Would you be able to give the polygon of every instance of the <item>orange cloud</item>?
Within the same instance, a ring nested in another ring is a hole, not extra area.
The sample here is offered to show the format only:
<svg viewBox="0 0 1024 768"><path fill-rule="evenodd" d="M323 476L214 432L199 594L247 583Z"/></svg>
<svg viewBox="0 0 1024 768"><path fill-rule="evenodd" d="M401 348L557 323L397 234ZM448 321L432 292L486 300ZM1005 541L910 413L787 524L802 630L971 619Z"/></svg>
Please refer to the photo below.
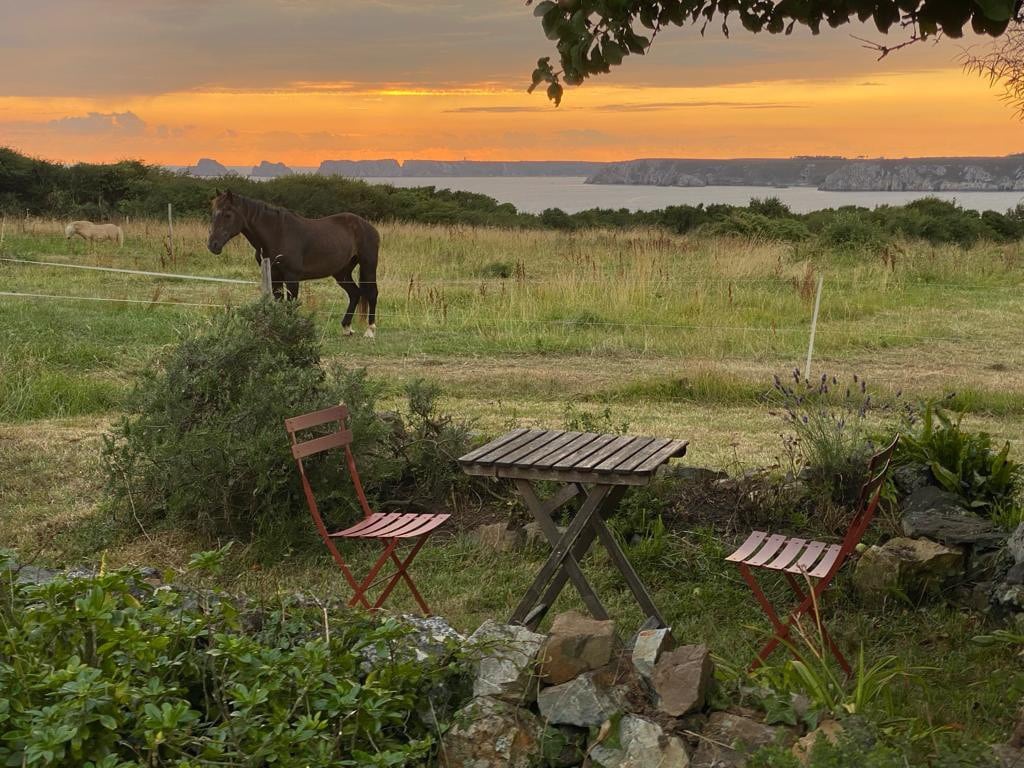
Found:
<svg viewBox="0 0 1024 768"><path fill-rule="evenodd" d="M802 154L841 154L849 156L993 155L1024 151L1024 137L1010 110L985 83L952 67L927 71L873 74L869 83L861 76L823 81L797 79L699 87L621 87L599 80L569 92L561 108L550 108L543 96L489 82L435 88L396 82L369 87L347 82L297 82L293 86L262 90L199 89L148 96L112 98L0 97L0 142L38 155L69 161L110 161L132 156L163 164L189 164L200 156L211 156L228 165L252 165L265 158L298 166L316 166L323 159L416 158L455 159L576 159L617 160L638 157L772 157Z"/></svg>

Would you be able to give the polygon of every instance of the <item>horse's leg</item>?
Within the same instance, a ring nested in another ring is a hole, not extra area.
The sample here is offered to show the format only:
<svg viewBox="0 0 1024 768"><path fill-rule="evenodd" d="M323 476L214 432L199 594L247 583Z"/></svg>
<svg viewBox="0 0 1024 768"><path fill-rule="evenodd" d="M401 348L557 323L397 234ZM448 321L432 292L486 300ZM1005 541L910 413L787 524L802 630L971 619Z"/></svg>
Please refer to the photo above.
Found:
<svg viewBox="0 0 1024 768"><path fill-rule="evenodd" d="M349 303L342 320L342 328L343 334L347 336L352 335L353 332L351 328L352 319L360 297L360 291L359 287L353 279L351 268L347 268L334 275L335 279L348 295Z"/></svg>
<svg viewBox="0 0 1024 768"><path fill-rule="evenodd" d="M272 264L271 267L271 274L272 292L275 300L279 301L284 298L285 286L284 276L280 268Z"/></svg>
<svg viewBox="0 0 1024 768"><path fill-rule="evenodd" d="M364 335L368 338L374 338L376 329L375 319L377 298L378 298L378 288L375 276L375 269L364 264L360 266L360 281L359 288L361 296L367 305L367 328Z"/></svg>

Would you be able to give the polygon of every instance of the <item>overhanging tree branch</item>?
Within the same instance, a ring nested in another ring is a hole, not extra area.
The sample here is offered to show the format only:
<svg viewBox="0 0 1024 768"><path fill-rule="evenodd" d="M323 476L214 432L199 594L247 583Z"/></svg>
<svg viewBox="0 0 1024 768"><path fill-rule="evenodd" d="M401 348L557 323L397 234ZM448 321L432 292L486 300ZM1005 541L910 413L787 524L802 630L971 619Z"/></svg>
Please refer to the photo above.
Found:
<svg viewBox="0 0 1024 768"><path fill-rule="evenodd" d="M537 61L529 91L545 83L548 97L557 105L563 96L563 85L578 85L590 77L609 72L631 54L642 55L649 50L657 33L668 26L699 26L702 35L708 24L721 20L723 32L728 36L732 19L738 19L744 31L791 34L798 24L817 34L823 23L834 28L854 20L873 21L879 31L887 34L892 27L913 27L913 38L893 46L870 44L882 57L913 42L945 36L959 39L968 23L975 33L997 37L1003 34L1012 20L1021 20L1021 0L539 0L525 0L539 19L546 37L555 43L560 70L555 68L548 56Z"/></svg>

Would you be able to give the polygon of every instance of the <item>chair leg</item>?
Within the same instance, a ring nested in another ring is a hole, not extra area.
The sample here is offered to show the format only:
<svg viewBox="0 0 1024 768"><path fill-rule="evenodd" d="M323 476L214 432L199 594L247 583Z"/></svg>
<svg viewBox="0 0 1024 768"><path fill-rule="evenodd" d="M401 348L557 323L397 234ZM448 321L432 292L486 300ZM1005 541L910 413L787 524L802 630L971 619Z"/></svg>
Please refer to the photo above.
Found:
<svg viewBox="0 0 1024 768"><path fill-rule="evenodd" d="M829 633L820 614L819 603L821 595L831 579L819 581L812 589L813 596L805 594L798 580L791 574L786 571L785 576L791 588L797 596L799 602L797 608L793 612L788 623L793 623L803 613L808 613L812 615L816 626L823 640L847 676L852 676L852 669L848 662Z"/></svg>
<svg viewBox="0 0 1024 768"><path fill-rule="evenodd" d="M749 667L749 671L754 671L764 663L782 641L788 637L790 630L790 623L783 623L750 570L745 564L740 563L739 568L741 575L753 593L757 601L769 619L774 629L774 635L761 649ZM799 654L792 649L790 649L794 656L800 660Z"/></svg>
<svg viewBox="0 0 1024 768"><path fill-rule="evenodd" d="M409 566L426 540L427 535L421 537L402 561L392 549L390 558L396 567L396 572L390 577L389 581L375 602L373 608L376 609L380 608L400 579L404 579L411 593L425 616L430 616L430 610L407 572Z"/></svg>
<svg viewBox="0 0 1024 768"><path fill-rule="evenodd" d="M391 539L380 556L361 583L356 588L356 593L348 603L349 607L354 607L357 603L361 603L368 609L373 609L368 604L365 596L366 590L370 588L379 571L392 555L397 545L398 539Z"/></svg>

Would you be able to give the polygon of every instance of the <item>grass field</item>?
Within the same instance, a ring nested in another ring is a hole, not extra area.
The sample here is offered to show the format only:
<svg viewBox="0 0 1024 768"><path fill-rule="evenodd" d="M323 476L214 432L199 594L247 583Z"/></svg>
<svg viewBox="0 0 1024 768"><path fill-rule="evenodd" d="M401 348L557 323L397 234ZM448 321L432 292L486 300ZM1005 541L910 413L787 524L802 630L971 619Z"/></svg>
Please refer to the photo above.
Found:
<svg viewBox="0 0 1024 768"><path fill-rule="evenodd" d="M303 285L301 298L320 323L329 357L348 366L364 366L388 382L389 399L397 401L403 382L423 376L443 385L445 410L473 419L481 432L497 432L509 424L561 426L568 408L603 414L635 431L690 439L689 463L737 470L771 462L779 455L781 423L761 400L774 375L803 365L817 277L825 279L812 371L864 376L882 393L912 398L955 391L971 425L1019 444L1024 435L1024 356L1019 335L1024 311L1024 245L955 248L908 242L880 253L820 252L812 246L664 234L660 231L555 233L383 224L378 339L340 336L344 294L331 280ZM251 285L166 279L0 261L0 292L131 300L126 303L0 295L0 543L45 562L94 561L106 549L108 561L179 566L193 550L209 546L176 531L113 531L98 507L102 492L96 460L101 435L122 407L138 372L162 348L227 304L246 302L258 291ZM836 633L848 648L863 640L874 658L892 652L912 666L933 666L926 685L908 682L894 691L895 707L921 726L914 738L931 739L946 729L988 740L1004 738L1024 684L1011 649L977 649L968 640L984 630L979 617L950 608L910 609L893 605L881 612L844 611ZM695 523L692 529L630 551L681 638L707 641L723 659L744 660L760 638L747 625L763 626L742 582L720 562L724 544ZM251 249L236 241L218 258L205 250L206 224L177 222L173 261L167 251L161 222L131 222L123 249L64 240L60 221L6 221L0 257L17 259L257 280ZM423 552L419 571L436 610L464 629L508 611L543 558L543 552L494 555L458 536ZM270 566L248 551L235 556L229 579L236 588L267 591L281 586L336 589L339 581L316 552L293 552ZM598 558L587 566L627 627L638 620L624 592ZM161 301L215 306L176 306Z"/></svg>

